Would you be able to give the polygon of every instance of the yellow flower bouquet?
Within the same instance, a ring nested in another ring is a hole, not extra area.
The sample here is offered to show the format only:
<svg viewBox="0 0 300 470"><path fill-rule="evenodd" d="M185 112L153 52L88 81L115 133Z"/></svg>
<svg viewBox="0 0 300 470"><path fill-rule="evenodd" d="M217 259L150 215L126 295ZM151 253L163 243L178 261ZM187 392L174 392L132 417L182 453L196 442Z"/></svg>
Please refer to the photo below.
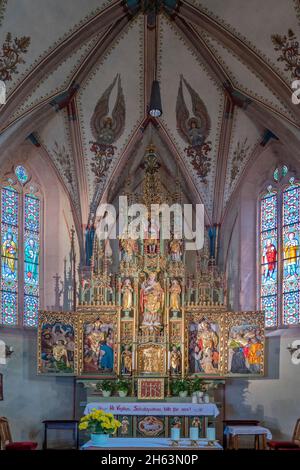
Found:
<svg viewBox="0 0 300 470"><path fill-rule="evenodd" d="M94 408L90 413L82 417L80 421L79 428L81 430L91 431L92 442L100 441L96 437L97 435L100 436L106 435L107 438L111 434L115 434L117 430L121 425L119 421L115 419L112 413L107 413L102 410L98 410Z"/></svg>

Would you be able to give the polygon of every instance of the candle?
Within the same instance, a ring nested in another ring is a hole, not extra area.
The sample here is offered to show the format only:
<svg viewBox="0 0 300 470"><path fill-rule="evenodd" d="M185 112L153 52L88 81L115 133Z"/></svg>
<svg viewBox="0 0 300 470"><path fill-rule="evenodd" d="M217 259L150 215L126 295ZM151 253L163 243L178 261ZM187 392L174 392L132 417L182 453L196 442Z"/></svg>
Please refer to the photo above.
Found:
<svg viewBox="0 0 300 470"><path fill-rule="evenodd" d="M179 440L180 438L180 428L178 427L172 427L171 430L171 439L174 440Z"/></svg>
<svg viewBox="0 0 300 470"><path fill-rule="evenodd" d="M211 441L216 439L216 432L214 427L207 427L206 436L207 434L207 439Z"/></svg>
<svg viewBox="0 0 300 470"><path fill-rule="evenodd" d="M192 440L198 440L199 438L199 431L198 427L190 427L189 432L191 441Z"/></svg>

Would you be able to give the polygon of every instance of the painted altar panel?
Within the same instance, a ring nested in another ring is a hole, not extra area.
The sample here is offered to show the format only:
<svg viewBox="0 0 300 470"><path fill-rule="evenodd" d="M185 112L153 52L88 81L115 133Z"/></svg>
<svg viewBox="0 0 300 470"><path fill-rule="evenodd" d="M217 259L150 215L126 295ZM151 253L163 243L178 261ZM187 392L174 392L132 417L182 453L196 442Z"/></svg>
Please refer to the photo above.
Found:
<svg viewBox="0 0 300 470"><path fill-rule="evenodd" d="M83 314L79 315L79 373L82 374L114 376L118 373L118 333L117 314Z"/></svg>
<svg viewBox="0 0 300 470"><path fill-rule="evenodd" d="M264 316L263 312L244 312L234 313L232 312L225 317L225 350L226 354L225 359L225 374L232 376L260 376L264 374L264 344L265 340L264 331Z"/></svg>
<svg viewBox="0 0 300 470"><path fill-rule="evenodd" d="M185 339L186 337L186 370L189 375L223 375L224 369L224 314L219 312L191 311L186 313Z"/></svg>
<svg viewBox="0 0 300 470"><path fill-rule="evenodd" d="M39 316L38 339L38 374L75 375L78 373L78 316L74 313L68 313L40 312Z"/></svg>

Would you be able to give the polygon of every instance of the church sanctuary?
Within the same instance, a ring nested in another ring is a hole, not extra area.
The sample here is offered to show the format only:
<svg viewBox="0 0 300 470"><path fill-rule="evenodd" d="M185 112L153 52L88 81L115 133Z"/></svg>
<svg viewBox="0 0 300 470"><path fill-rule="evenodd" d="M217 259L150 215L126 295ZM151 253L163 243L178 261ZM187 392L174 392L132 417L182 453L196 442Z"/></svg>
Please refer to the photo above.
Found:
<svg viewBox="0 0 300 470"><path fill-rule="evenodd" d="M0 451L0 460L28 455L46 458L66 448L80 460L98 455L98 464L134 467L135 455L148 454L148 464L160 464L150 456L164 454L163 464L179 463L200 468L201 460L209 455L225 458L242 455L241 448L256 458L295 457L300 445L300 0L0 0Z"/></svg>

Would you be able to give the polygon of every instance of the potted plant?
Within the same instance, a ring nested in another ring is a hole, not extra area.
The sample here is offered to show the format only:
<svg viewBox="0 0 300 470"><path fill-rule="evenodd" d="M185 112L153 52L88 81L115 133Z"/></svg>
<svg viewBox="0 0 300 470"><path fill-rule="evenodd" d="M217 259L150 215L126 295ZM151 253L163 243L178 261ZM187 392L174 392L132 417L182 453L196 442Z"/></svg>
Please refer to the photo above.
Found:
<svg viewBox="0 0 300 470"><path fill-rule="evenodd" d="M116 390L117 390L120 397L126 397L128 393L129 389L129 385L127 381L122 380L118 380L116 384Z"/></svg>
<svg viewBox="0 0 300 470"><path fill-rule="evenodd" d="M181 397L182 398L187 397L189 389L189 383L188 381L184 379L179 379L181 380L176 380L173 384L172 390L173 388L173 394Z"/></svg>
<svg viewBox="0 0 300 470"><path fill-rule="evenodd" d="M112 393L114 389L114 384L112 381L106 380L102 382L100 388L101 386L101 389L103 397L107 397L111 396Z"/></svg>
<svg viewBox="0 0 300 470"><path fill-rule="evenodd" d="M90 431L91 437L92 445L97 446L104 446L111 434L115 434L117 430L121 425L119 421L115 419L111 413L106 413L102 410L93 409L90 413L81 418L79 426L80 430Z"/></svg>

